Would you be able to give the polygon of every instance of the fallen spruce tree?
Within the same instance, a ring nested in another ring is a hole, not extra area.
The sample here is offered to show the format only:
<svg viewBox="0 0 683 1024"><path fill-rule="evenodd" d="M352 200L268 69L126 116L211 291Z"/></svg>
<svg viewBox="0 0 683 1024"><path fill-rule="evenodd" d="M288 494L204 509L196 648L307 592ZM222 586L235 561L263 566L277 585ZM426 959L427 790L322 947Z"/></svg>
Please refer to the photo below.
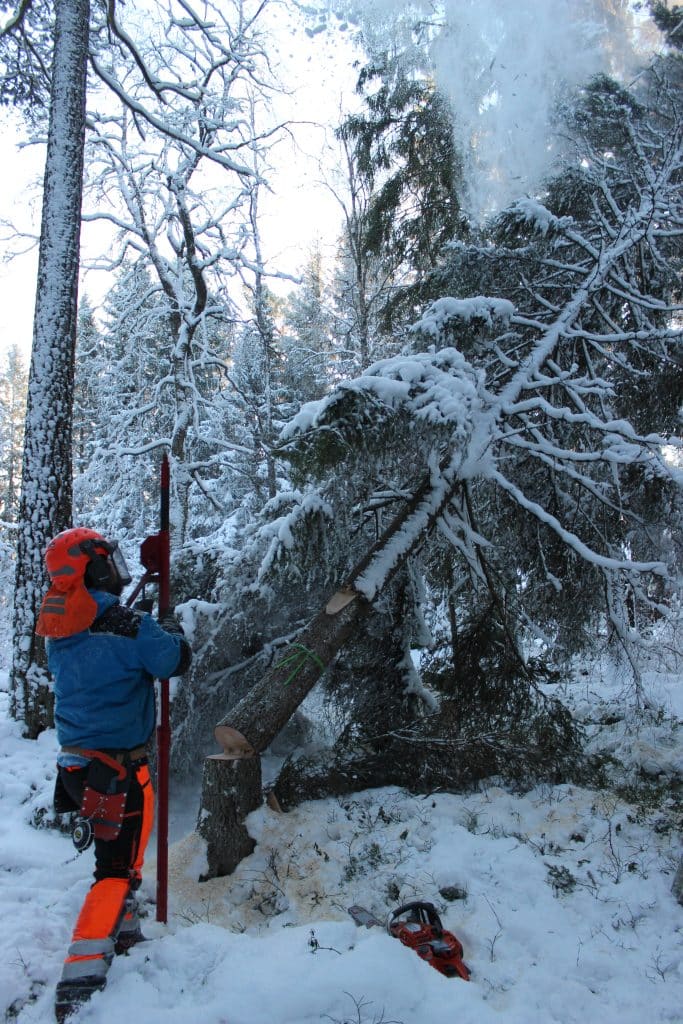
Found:
<svg viewBox="0 0 683 1024"><path fill-rule="evenodd" d="M585 100L587 116L575 122L585 166L550 186L546 206L526 198L500 216L495 245L455 247L439 274L444 296L431 303L414 329L419 351L381 361L322 400L303 408L282 436L303 464L324 466L329 478L350 477L351 458L370 475L377 453L394 444L392 496L402 509L323 607L274 659L257 684L231 708L214 732L224 753L206 759L198 829L207 843L208 877L228 873L254 847L243 820L262 799L259 759L314 686L369 619L372 610L416 551L450 565L449 593L460 595L448 612L454 620L485 594L514 669L499 676L509 693L521 692L524 714L468 722L462 715L463 694L440 693L420 714L393 716L389 707L385 729L349 730L324 758L288 761L273 791L284 807L306 797L385 783L457 787L487 767L496 772L514 759L532 764L536 748L547 772L559 771L574 742L572 724L554 707L547 716L521 643L521 634L561 638L563 618L604 623L632 667L636 700L643 698L636 655L636 607L665 615L665 590L670 571L663 556L662 523L679 498L662 450L677 409L669 378L681 372L674 354L682 333L674 320L679 284L662 270L678 243L683 217L680 188L681 122L665 72L643 79L640 103L599 82ZM591 132L606 110L618 128L610 162L593 153ZM459 283L479 264L494 293L487 296L453 298ZM472 685L486 688L493 678L484 661ZM580 217L568 216L574 197ZM422 472L407 479L421 458Z"/></svg>

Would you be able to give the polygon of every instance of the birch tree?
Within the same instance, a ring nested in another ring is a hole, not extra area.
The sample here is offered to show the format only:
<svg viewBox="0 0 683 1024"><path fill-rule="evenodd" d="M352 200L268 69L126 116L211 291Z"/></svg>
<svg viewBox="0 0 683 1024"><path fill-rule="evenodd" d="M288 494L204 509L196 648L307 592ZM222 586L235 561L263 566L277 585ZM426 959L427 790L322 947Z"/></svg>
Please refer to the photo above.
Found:
<svg viewBox="0 0 683 1024"><path fill-rule="evenodd" d="M251 114L250 90L265 94L271 86L259 19L266 4L235 0L228 4L207 4L201 16L197 12L180 21L172 13L160 18L149 39L142 38L135 51L147 72L136 83L116 84L122 81L121 60L127 59L133 28L119 33L121 53L93 59L98 74L121 98L121 112L94 116L90 142L91 187L98 200L95 209L86 211L84 219L110 223L119 238L107 264L114 270L124 258L143 257L166 301L171 334L168 343L169 370L158 378L154 398L129 411L141 424L154 408L169 409L171 420L166 436L151 431L143 448L119 444L119 454L140 454L168 446L172 455L177 537L181 544L187 532L191 489L199 489L218 511L223 506L211 492L211 479L222 456L206 446L206 414L210 396L202 392L201 380L214 371L217 379L227 368L229 325L239 314L229 289L244 261L251 182L254 176L250 150L259 140ZM214 328L221 320L226 324L223 349L215 344L221 334ZM260 136L265 140L277 130L269 127ZM137 24L137 36L151 33Z"/></svg>
<svg viewBox="0 0 683 1024"><path fill-rule="evenodd" d="M48 538L71 522L71 416L84 133L87 60L98 79L125 106L140 137L154 133L179 145L178 163L167 168L166 187L176 226L167 241L186 253L185 266L192 284L190 297L177 294L170 262L160 255L157 262L165 275L161 285L175 303L170 312L177 320L173 390L178 412L169 444L177 455L182 454L193 415L189 347L210 299L204 275L212 260L196 245L192 200L187 198L187 181L203 158L241 178L250 173L238 156L242 124L230 85L261 74L255 48L240 43L253 38L253 26L265 4L238 0L229 6L204 4L202 16L185 3L158 6L143 15L128 8L124 24L117 2L90 4L73 0L55 1L54 47L50 48L50 9L31 0L20 0L1 29L3 68L0 82L2 99L27 104L40 95L41 83L51 80L51 100L38 285L22 490L22 532L19 537L15 606L13 712L25 721L30 735L36 735L51 719L42 660L33 631L40 596L44 587L42 553ZM181 483L181 512L186 507L189 470L175 476ZM144 58L137 38L153 35L159 29ZM197 74L184 79L189 62ZM40 30L39 47L32 33Z"/></svg>
<svg viewBox="0 0 683 1024"><path fill-rule="evenodd" d="M250 97L250 126L254 141L248 150L253 175L249 183L248 211L242 264L239 271L247 299L245 321L238 329L232 357L232 366L226 374L227 387L220 393L222 424L216 424L215 436L222 434L225 446L235 445L228 466L233 475L233 485L246 501L246 506L259 507L277 494L279 468L274 450L279 429L289 410L287 400L291 398L284 383L285 363L282 341L276 322L277 311L281 304L270 289L271 281L289 277L271 266L264 253L261 207L268 174L268 147L258 142L257 118L259 107L255 96Z"/></svg>
<svg viewBox="0 0 683 1024"><path fill-rule="evenodd" d="M351 376L365 369L377 357L387 353L381 352L381 341L390 344L389 339L381 339L378 327L378 311L388 302L392 279L391 271L370 248L369 241L373 195L371 183L361 172L356 153L349 139L342 136L340 140L342 166L338 182L327 184L339 205L342 216L342 225L333 290L335 309L335 334L339 337L345 351L345 362Z"/></svg>
<svg viewBox="0 0 683 1024"><path fill-rule="evenodd" d="M14 344L7 352L5 369L0 372L0 586L2 590L0 602L7 611L11 609L16 563L16 538L27 387L27 368L18 347Z"/></svg>

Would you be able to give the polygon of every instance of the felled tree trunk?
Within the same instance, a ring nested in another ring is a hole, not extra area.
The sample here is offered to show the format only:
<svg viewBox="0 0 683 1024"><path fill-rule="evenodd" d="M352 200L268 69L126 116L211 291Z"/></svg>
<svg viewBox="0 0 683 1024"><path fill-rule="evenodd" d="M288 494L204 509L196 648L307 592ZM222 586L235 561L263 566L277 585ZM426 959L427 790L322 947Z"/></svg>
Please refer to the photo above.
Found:
<svg viewBox="0 0 683 1024"><path fill-rule="evenodd" d="M328 604L297 637L296 641L286 648L286 652L215 729L215 736L226 752L251 756L264 750L283 728L337 653L353 633L359 620L369 609L370 605L355 593L343 593L339 600L335 594ZM337 601L348 601L342 607L338 607Z"/></svg>
<svg viewBox="0 0 683 1024"><path fill-rule="evenodd" d="M370 611L372 598L388 584L451 499L456 486L454 468L451 463L438 479L426 479L402 511L352 572L346 584L332 596L324 609L315 616L277 662L215 728L215 737L223 749L223 755L208 758L205 763L200 818L209 853L208 878L230 873L242 859L229 851L232 845L225 833L224 821L240 820L240 814L254 809L259 804L245 799L234 789L223 790L226 807L216 807L215 798L221 792L220 767L225 758L256 758L274 739L325 671L328 665L353 634L360 619Z"/></svg>
<svg viewBox="0 0 683 1024"><path fill-rule="evenodd" d="M381 737L368 738L351 748L345 747L343 739L332 749L311 756L303 755L291 757L280 771L271 795L280 810L287 811L305 801L341 796L369 788L396 786L414 793L451 792L464 790L482 780L494 776L513 782L531 784L542 779L556 783L564 780L576 766L576 751L571 733L565 733L561 722L553 724L553 712L549 710L536 725L520 722L513 728L485 729L483 721L480 728L458 729L456 702L444 700L439 712L417 720L413 725Z"/></svg>
<svg viewBox="0 0 683 1024"><path fill-rule="evenodd" d="M260 681L231 711L229 716L215 728L215 736L225 752L205 759L198 830L207 842L208 878L229 874L254 847L243 823L245 816L261 804L260 767L259 754L272 742L325 670L327 665L352 633L358 620L368 609L369 605L356 594L342 608L329 602L327 608L319 613Z"/></svg>

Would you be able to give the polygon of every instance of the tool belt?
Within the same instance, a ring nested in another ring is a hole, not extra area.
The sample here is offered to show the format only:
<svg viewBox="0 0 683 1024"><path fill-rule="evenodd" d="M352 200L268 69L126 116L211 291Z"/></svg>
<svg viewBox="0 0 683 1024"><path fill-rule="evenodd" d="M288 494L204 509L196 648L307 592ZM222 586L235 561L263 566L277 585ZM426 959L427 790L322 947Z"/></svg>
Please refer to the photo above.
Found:
<svg viewBox="0 0 683 1024"><path fill-rule="evenodd" d="M143 746L124 751L107 751L63 746L62 751L88 758L91 762L87 765L83 793L78 813L81 823L88 822L94 838L110 842L118 838L123 822L126 801L130 784L132 764L145 756L147 749Z"/></svg>
<svg viewBox="0 0 683 1024"><path fill-rule="evenodd" d="M146 744L127 750L114 750L110 749L98 750L87 749L73 746L65 746L61 748L62 752L78 755L89 759L98 758L103 755L116 761L120 764L137 761L146 756L147 750Z"/></svg>

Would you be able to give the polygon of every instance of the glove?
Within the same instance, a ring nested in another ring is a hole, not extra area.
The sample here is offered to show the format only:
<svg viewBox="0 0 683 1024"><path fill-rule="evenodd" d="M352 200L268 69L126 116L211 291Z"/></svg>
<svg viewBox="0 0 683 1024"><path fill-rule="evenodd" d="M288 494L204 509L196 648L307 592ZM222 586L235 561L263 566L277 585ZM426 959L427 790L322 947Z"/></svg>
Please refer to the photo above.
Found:
<svg viewBox="0 0 683 1024"><path fill-rule="evenodd" d="M184 631L178 619L172 611L167 611L159 618L158 623L163 630L168 633L179 636L184 637Z"/></svg>

